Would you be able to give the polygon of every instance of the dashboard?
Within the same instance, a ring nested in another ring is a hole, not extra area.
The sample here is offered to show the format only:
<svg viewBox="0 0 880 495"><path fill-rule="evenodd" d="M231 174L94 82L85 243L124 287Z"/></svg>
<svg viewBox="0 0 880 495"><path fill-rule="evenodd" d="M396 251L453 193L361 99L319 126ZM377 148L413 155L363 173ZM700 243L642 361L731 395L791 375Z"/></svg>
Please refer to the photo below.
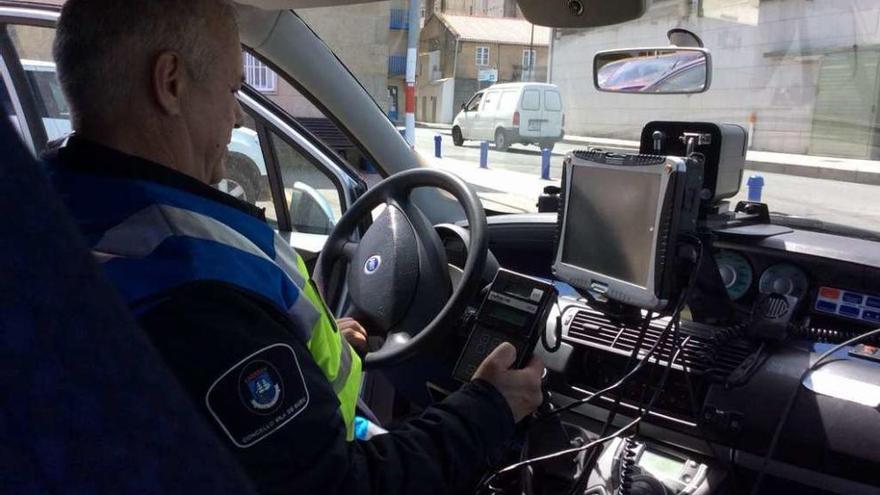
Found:
<svg viewBox="0 0 880 495"><path fill-rule="evenodd" d="M836 344L880 325L880 243L795 230L768 237L718 235L712 252L720 280L734 308L734 323L721 326L682 320L681 331L688 340L672 370L665 390L640 429L645 444L656 444L682 458L692 458L711 467L730 463L753 470L761 469L768 442L792 389L800 386L800 375L817 355ZM880 462L880 408L860 404L829 390L799 395L779 449L769 470L772 475L823 493L877 493L876 467ZM550 373L548 385L560 406L587 397L621 377L640 334L638 326L614 319L593 308L571 288L556 280L560 295L557 308L546 323L548 336L561 325L562 346L556 353L541 352ZM490 249L500 266L549 281L556 240L556 214L527 214L489 217ZM789 338L781 343L763 343L749 334L748 327L757 301L768 292L796 297L796 310L788 327ZM880 363L844 355L824 368L841 383L866 387L880 383ZM620 390L619 419L615 425L638 414L651 387L642 380L632 380ZM575 408L567 419L582 426L602 423L615 401L604 398L593 403ZM656 341L667 322L661 319L648 325L643 349ZM671 349L661 349L649 375L669 361ZM455 239L448 239L447 250L457 247Z"/></svg>
<svg viewBox="0 0 880 495"><path fill-rule="evenodd" d="M780 235L778 239L768 238L753 243L734 239L723 239L715 245L721 249L715 255L721 275L731 299L741 309L749 309L757 294L775 292L797 297L801 302L801 314L811 317L808 328L839 332L848 334L880 325L880 252L876 243L857 239L847 239L816 233L794 232Z"/></svg>
<svg viewBox="0 0 880 495"><path fill-rule="evenodd" d="M715 242L713 256L718 266L719 274L736 309L743 315L749 314L758 295L774 292L799 298L798 317L809 317L808 327L818 332L849 334L880 326L880 243L805 231L792 231L777 236L758 238L728 235L719 237ZM489 217L490 249L501 266L533 276L552 279L551 266L555 252L556 214L526 214ZM558 282L562 295L573 295L574 290Z"/></svg>

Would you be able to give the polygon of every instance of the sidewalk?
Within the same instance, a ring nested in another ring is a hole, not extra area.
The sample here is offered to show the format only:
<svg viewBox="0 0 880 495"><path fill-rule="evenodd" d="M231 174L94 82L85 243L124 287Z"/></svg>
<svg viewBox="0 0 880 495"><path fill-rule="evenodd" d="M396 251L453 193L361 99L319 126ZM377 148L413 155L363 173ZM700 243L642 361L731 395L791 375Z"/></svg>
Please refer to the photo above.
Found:
<svg viewBox="0 0 880 495"><path fill-rule="evenodd" d="M880 161L815 156L759 151L747 151L745 168L754 171L823 179L871 185L880 185ZM640 146L638 141L565 135L561 143L577 146L601 147L614 151L636 152ZM437 130L447 134L451 132L451 124L417 123L417 127Z"/></svg>

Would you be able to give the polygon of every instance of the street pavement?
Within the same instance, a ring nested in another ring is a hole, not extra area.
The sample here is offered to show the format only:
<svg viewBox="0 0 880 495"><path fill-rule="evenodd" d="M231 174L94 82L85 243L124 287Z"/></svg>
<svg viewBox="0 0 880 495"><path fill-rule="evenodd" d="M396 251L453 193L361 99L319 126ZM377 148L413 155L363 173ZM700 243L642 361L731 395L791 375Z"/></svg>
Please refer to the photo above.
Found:
<svg viewBox="0 0 880 495"><path fill-rule="evenodd" d="M513 145L505 152L496 151L493 144L489 144L488 167L504 170L518 172L540 178L541 154L540 150L537 146ZM454 147L449 131L432 129L416 128L416 149L433 155L434 149L434 135L442 135L442 154L444 158L467 161L471 161L478 165L480 154L480 141L466 141L462 147ZM562 162L567 152L584 148L583 146L561 143L557 143L552 153L551 162L551 177L559 177L561 173Z"/></svg>
<svg viewBox="0 0 880 495"><path fill-rule="evenodd" d="M585 148L581 145L558 143L551 156L550 181L540 180L541 157L539 148L532 146L513 145L507 152L498 152L491 144L488 156L488 169L479 169L480 143L468 141L461 147L454 146L447 130L439 129L417 128L416 133L416 148L431 165L452 171L474 185L487 207L507 212L535 212L538 197L546 185L558 185L563 159L568 151ZM818 219L880 232L880 186L802 176L746 170L740 192L732 201L745 200L747 193L746 181L751 174L760 173L765 179L762 201L768 204L772 212ZM442 159L434 158L434 137L439 133L442 137Z"/></svg>

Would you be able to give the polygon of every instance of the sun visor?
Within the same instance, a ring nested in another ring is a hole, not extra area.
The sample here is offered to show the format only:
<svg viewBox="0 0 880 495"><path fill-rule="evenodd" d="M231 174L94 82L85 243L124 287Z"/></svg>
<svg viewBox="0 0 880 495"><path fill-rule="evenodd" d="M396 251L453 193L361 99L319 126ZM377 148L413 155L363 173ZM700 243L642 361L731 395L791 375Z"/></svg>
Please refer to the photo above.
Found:
<svg viewBox="0 0 880 495"><path fill-rule="evenodd" d="M376 0L235 0L239 4L252 6L267 10L292 9L296 9L318 7L329 7L352 4L369 3Z"/></svg>

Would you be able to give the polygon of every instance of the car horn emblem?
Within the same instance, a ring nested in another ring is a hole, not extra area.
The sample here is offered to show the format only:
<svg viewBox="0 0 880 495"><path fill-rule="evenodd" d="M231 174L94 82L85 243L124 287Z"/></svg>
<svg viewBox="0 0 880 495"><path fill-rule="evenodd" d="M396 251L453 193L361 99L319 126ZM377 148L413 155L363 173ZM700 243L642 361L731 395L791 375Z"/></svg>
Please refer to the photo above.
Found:
<svg viewBox="0 0 880 495"><path fill-rule="evenodd" d="M374 273L378 270L381 265L381 257L378 255L372 255L365 263L364 268L364 272L369 275Z"/></svg>

